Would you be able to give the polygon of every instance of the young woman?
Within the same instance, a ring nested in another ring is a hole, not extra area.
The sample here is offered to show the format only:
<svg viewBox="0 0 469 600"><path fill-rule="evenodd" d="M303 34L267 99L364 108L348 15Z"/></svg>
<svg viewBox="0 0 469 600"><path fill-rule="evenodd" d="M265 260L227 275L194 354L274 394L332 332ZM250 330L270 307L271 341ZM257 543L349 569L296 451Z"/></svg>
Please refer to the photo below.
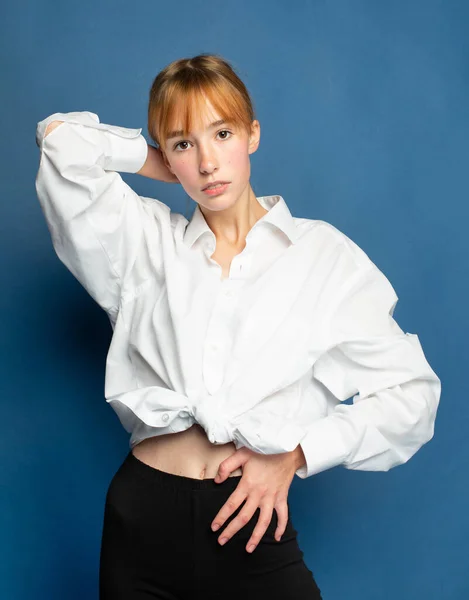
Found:
<svg viewBox="0 0 469 600"><path fill-rule="evenodd" d="M140 130L104 124L91 112L55 113L37 124L36 140L42 152L36 187L57 255L108 315L114 332L106 364L105 396L130 434L130 452L112 479L106 496L100 566L100 600L226 598L321 599L312 571L306 566L289 512L288 491L295 473L302 479L337 465L352 469L385 470L407 461L432 436L440 392L440 381L427 362L417 336L403 332L392 317L398 296L385 276L353 241L325 221L293 217L281 195L256 197L250 183L250 156L259 146L260 128L246 87L226 60L216 55L205 54L171 63L154 80L150 94L147 127L156 147L147 144ZM180 183L197 205L190 221L158 200L138 196L122 179L118 172L137 173L167 183ZM353 395L353 404L342 403Z"/></svg>

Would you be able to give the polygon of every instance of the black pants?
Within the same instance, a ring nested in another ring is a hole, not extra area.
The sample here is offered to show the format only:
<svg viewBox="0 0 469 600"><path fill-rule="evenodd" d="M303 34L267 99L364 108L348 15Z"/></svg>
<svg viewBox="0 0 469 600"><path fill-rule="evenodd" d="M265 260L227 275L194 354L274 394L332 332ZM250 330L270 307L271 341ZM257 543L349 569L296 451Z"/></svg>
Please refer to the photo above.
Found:
<svg viewBox="0 0 469 600"><path fill-rule="evenodd" d="M243 527L222 547L218 542L220 534L243 507L244 502L217 532L211 531L211 522L239 483L241 476L229 477L219 485L212 479L195 479L158 470L142 462L130 452L111 480L106 498L102 536L99 580L100 600L221 600L252 600L262 598L273 600L321 600L321 595L312 573L307 567L297 541L297 533L289 517L287 527L279 543L274 538L278 518L275 509L269 526L253 553L246 552L247 543L259 519L260 507L256 511L251 520Z"/></svg>

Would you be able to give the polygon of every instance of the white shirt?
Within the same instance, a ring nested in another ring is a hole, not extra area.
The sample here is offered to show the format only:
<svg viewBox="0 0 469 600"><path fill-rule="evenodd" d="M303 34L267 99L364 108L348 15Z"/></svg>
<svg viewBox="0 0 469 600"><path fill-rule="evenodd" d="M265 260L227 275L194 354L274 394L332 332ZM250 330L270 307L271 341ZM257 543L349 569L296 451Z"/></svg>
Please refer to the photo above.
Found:
<svg viewBox="0 0 469 600"><path fill-rule="evenodd" d="M139 196L117 172L137 173L146 161L148 145L140 130L102 124L96 114L87 112L54 113L37 124L36 141L42 153L35 186L58 257L108 315L114 332L106 361L105 397L130 435L130 448L146 438L185 430L198 421L213 444L233 443L267 455L292 451L301 444L307 463L295 472L301 479L338 465L351 469L384 471L403 463L432 438L442 383L427 362L417 335L403 332L392 316L398 297L389 281L362 249L343 233L326 221L293 217L283 197L276 195L256 198L268 211L248 232L245 249L233 258L228 278L222 279L221 267L211 258L216 240L197 204L191 222L159 200ZM65 121L44 138L45 127L53 120ZM353 405L343 402L353 396Z"/></svg>

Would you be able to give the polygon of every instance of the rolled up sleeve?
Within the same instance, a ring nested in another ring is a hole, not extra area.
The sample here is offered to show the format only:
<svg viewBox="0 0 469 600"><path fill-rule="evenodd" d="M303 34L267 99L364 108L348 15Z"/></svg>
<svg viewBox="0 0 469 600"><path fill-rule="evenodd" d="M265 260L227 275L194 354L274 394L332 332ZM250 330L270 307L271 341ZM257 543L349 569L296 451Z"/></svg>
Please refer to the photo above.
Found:
<svg viewBox="0 0 469 600"><path fill-rule="evenodd" d="M53 246L59 258L99 305L108 311L115 311L119 302L122 283L132 268L141 247L146 228L155 227L155 211L125 183L117 171L135 173L144 165L149 147L140 130L100 123L97 114L85 112L55 113L36 124L36 142L41 152L39 168L36 178L36 192L51 235ZM47 126L55 120L63 122L44 137Z"/></svg>

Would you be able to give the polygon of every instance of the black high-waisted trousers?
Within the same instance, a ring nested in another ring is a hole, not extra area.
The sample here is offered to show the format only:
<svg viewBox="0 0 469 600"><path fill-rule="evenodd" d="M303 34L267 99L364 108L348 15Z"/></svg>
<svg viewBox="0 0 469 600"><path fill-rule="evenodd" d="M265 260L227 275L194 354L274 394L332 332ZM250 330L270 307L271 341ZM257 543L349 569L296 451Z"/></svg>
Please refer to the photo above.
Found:
<svg viewBox="0 0 469 600"><path fill-rule="evenodd" d="M297 541L297 533L289 517L286 529L279 543L274 538L278 518L275 509L269 526L252 554L245 550L260 514L259 507L249 522L243 527L222 547L218 541L221 533L243 507L244 502L217 532L211 531L211 522L239 483L241 476L233 476L218 484L212 479L195 479L158 470L142 462L130 452L109 483L105 505L100 560L99 583L99 600L235 600L258 600L262 598L270 600L321 600L321 595L312 573L307 567Z"/></svg>

